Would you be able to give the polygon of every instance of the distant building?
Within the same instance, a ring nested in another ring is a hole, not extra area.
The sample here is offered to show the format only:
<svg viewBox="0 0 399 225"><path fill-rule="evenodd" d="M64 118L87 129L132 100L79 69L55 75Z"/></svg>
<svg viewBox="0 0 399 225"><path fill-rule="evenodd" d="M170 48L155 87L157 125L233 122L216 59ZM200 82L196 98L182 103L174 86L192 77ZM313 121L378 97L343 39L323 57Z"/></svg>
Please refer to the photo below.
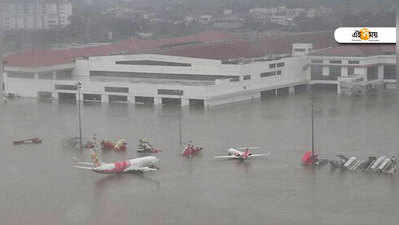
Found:
<svg viewBox="0 0 399 225"><path fill-rule="evenodd" d="M206 15L201 15L199 18L199 22L203 24L208 24L212 21L213 17L212 15L204 14Z"/></svg>
<svg viewBox="0 0 399 225"><path fill-rule="evenodd" d="M293 18L286 16L273 16L270 18L270 22L273 23L278 24L282 26L286 26L293 25Z"/></svg>
<svg viewBox="0 0 399 225"><path fill-rule="evenodd" d="M48 0L16 1L6 0L1 2L0 3L0 26L2 26L4 30L30 30L51 29L65 26L70 24L69 18L72 14L72 7L71 0Z"/></svg>

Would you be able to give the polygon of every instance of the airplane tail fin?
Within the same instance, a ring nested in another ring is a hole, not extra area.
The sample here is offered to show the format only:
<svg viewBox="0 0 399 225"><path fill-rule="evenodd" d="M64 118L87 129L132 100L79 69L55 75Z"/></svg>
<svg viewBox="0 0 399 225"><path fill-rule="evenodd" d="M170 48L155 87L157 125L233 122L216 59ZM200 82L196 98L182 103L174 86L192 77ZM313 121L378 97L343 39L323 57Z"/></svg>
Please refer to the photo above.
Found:
<svg viewBox="0 0 399 225"><path fill-rule="evenodd" d="M250 152L248 148L247 148L244 153L243 156L244 159L247 159L250 154Z"/></svg>
<svg viewBox="0 0 399 225"><path fill-rule="evenodd" d="M93 150L91 153L91 159L94 167L97 167L101 165L101 162L98 157L97 152Z"/></svg>

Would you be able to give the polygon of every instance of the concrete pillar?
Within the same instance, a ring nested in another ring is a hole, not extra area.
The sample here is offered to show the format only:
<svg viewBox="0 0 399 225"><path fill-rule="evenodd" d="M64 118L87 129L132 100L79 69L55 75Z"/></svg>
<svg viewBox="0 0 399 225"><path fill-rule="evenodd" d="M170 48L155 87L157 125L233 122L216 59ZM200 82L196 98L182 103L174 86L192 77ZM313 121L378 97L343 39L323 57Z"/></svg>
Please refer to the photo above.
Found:
<svg viewBox="0 0 399 225"><path fill-rule="evenodd" d="M54 71L52 73L52 79L55 80L56 80L56 77L57 73L58 72Z"/></svg>
<svg viewBox="0 0 399 225"><path fill-rule="evenodd" d="M348 77L348 67L341 67L341 77Z"/></svg>
<svg viewBox="0 0 399 225"><path fill-rule="evenodd" d="M102 94L101 97L101 102L104 103L108 103L109 101L109 96L106 94Z"/></svg>
<svg viewBox="0 0 399 225"><path fill-rule="evenodd" d="M134 104L135 104L135 96L133 95L128 95L128 102Z"/></svg>
<svg viewBox="0 0 399 225"><path fill-rule="evenodd" d="M341 87L339 83L337 85L337 94L341 94Z"/></svg>
<svg viewBox="0 0 399 225"><path fill-rule="evenodd" d="M295 95L295 86L291 86L293 87L289 87L289 95Z"/></svg>
<svg viewBox="0 0 399 225"><path fill-rule="evenodd" d="M189 99L183 98L181 100L181 106L188 106L189 104Z"/></svg>
<svg viewBox="0 0 399 225"><path fill-rule="evenodd" d="M52 94L51 94L53 102L58 102L59 101L58 97L58 93L56 92L52 92Z"/></svg>
<svg viewBox="0 0 399 225"><path fill-rule="evenodd" d="M378 65L378 71L377 72L378 76L378 80L383 80L384 78L384 65Z"/></svg>
<svg viewBox="0 0 399 225"><path fill-rule="evenodd" d="M4 90L2 90L3 92L3 94L7 94L8 93L7 90L8 90L7 85L7 79L8 75L7 77L7 72L3 72L2 75L2 82L4 85ZM0 85L2 85L1 83Z"/></svg>
<svg viewBox="0 0 399 225"><path fill-rule="evenodd" d="M323 66L322 69L322 75L325 76L329 76L329 66Z"/></svg>
<svg viewBox="0 0 399 225"><path fill-rule="evenodd" d="M79 98L79 94L77 91L76 96L76 101L78 104ZM83 93L80 93L80 101L83 102Z"/></svg>
<svg viewBox="0 0 399 225"><path fill-rule="evenodd" d="M39 75L36 71L36 73L34 73L34 79L39 79Z"/></svg>
<svg viewBox="0 0 399 225"><path fill-rule="evenodd" d="M160 97L154 97L154 105L161 105L162 103L162 98Z"/></svg>

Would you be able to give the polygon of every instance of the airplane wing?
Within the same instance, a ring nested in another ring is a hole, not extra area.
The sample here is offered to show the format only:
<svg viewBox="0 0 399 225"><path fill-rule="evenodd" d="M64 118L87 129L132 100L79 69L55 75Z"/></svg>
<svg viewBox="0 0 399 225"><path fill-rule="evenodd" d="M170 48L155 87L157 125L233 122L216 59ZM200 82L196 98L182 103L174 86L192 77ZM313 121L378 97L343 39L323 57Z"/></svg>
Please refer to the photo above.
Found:
<svg viewBox="0 0 399 225"><path fill-rule="evenodd" d="M218 159L236 159L239 157L232 155L228 155L230 156L216 156L213 158Z"/></svg>
<svg viewBox="0 0 399 225"><path fill-rule="evenodd" d="M74 165L76 166L72 166L75 168L88 170L92 170L92 167L78 166Z"/></svg>
<svg viewBox="0 0 399 225"><path fill-rule="evenodd" d="M94 164L91 162L76 162L76 164L81 165L93 166Z"/></svg>
<svg viewBox="0 0 399 225"><path fill-rule="evenodd" d="M235 149L244 150L248 149L255 150L253 149L258 149L261 147L252 146L254 147L240 147L242 146L238 147Z"/></svg>
<svg viewBox="0 0 399 225"><path fill-rule="evenodd" d="M270 151L269 153L261 154L252 154L248 156L248 158L252 158L264 156L262 157L268 157L270 155Z"/></svg>
<svg viewBox="0 0 399 225"><path fill-rule="evenodd" d="M131 167L127 168L124 172L149 172L156 171L158 170L153 168L147 167Z"/></svg>

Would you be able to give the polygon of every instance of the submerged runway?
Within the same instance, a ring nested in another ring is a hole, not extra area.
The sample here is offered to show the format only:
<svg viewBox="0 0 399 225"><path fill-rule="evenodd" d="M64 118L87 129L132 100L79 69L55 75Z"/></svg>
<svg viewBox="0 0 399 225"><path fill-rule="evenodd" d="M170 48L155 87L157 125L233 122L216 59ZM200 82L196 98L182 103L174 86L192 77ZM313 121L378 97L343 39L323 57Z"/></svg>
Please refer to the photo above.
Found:
<svg viewBox="0 0 399 225"><path fill-rule="evenodd" d="M158 155L161 169L157 172L143 175L103 175L72 168L73 159L88 160L88 154L68 148L65 140L78 135L76 106L71 104L41 103L35 100L19 99L0 104L0 178L0 212L1 224L91 224L95 225L154 224L179 224L252 225L265 224L276 225L297 224L318 225L323 224L396 225L399 217L397 213L399 206L399 176L382 176L353 173L330 172L328 167L317 170L301 167L300 160L305 150L310 150L311 139L310 101L308 93L285 97L272 97L259 101L225 105L207 111L192 109L161 108L119 104L91 104L82 106L83 132L86 138L95 133L100 138L125 138L128 142L127 153L108 152L101 157L107 162L138 157L136 150L139 138L145 137L162 150ZM394 93L388 91L378 96L349 97L328 93L316 93L315 106L315 146L321 157L332 158L341 153L367 158L371 154L382 155L399 154L399 97ZM268 159L261 158L245 162L213 160L213 156L226 154L227 147L248 145L262 147L255 152L272 152ZM183 142L191 140L204 148L203 154L191 160L179 157L183 147L179 146L179 117L181 121ZM43 144L12 146L13 140L39 136L43 140Z"/></svg>

